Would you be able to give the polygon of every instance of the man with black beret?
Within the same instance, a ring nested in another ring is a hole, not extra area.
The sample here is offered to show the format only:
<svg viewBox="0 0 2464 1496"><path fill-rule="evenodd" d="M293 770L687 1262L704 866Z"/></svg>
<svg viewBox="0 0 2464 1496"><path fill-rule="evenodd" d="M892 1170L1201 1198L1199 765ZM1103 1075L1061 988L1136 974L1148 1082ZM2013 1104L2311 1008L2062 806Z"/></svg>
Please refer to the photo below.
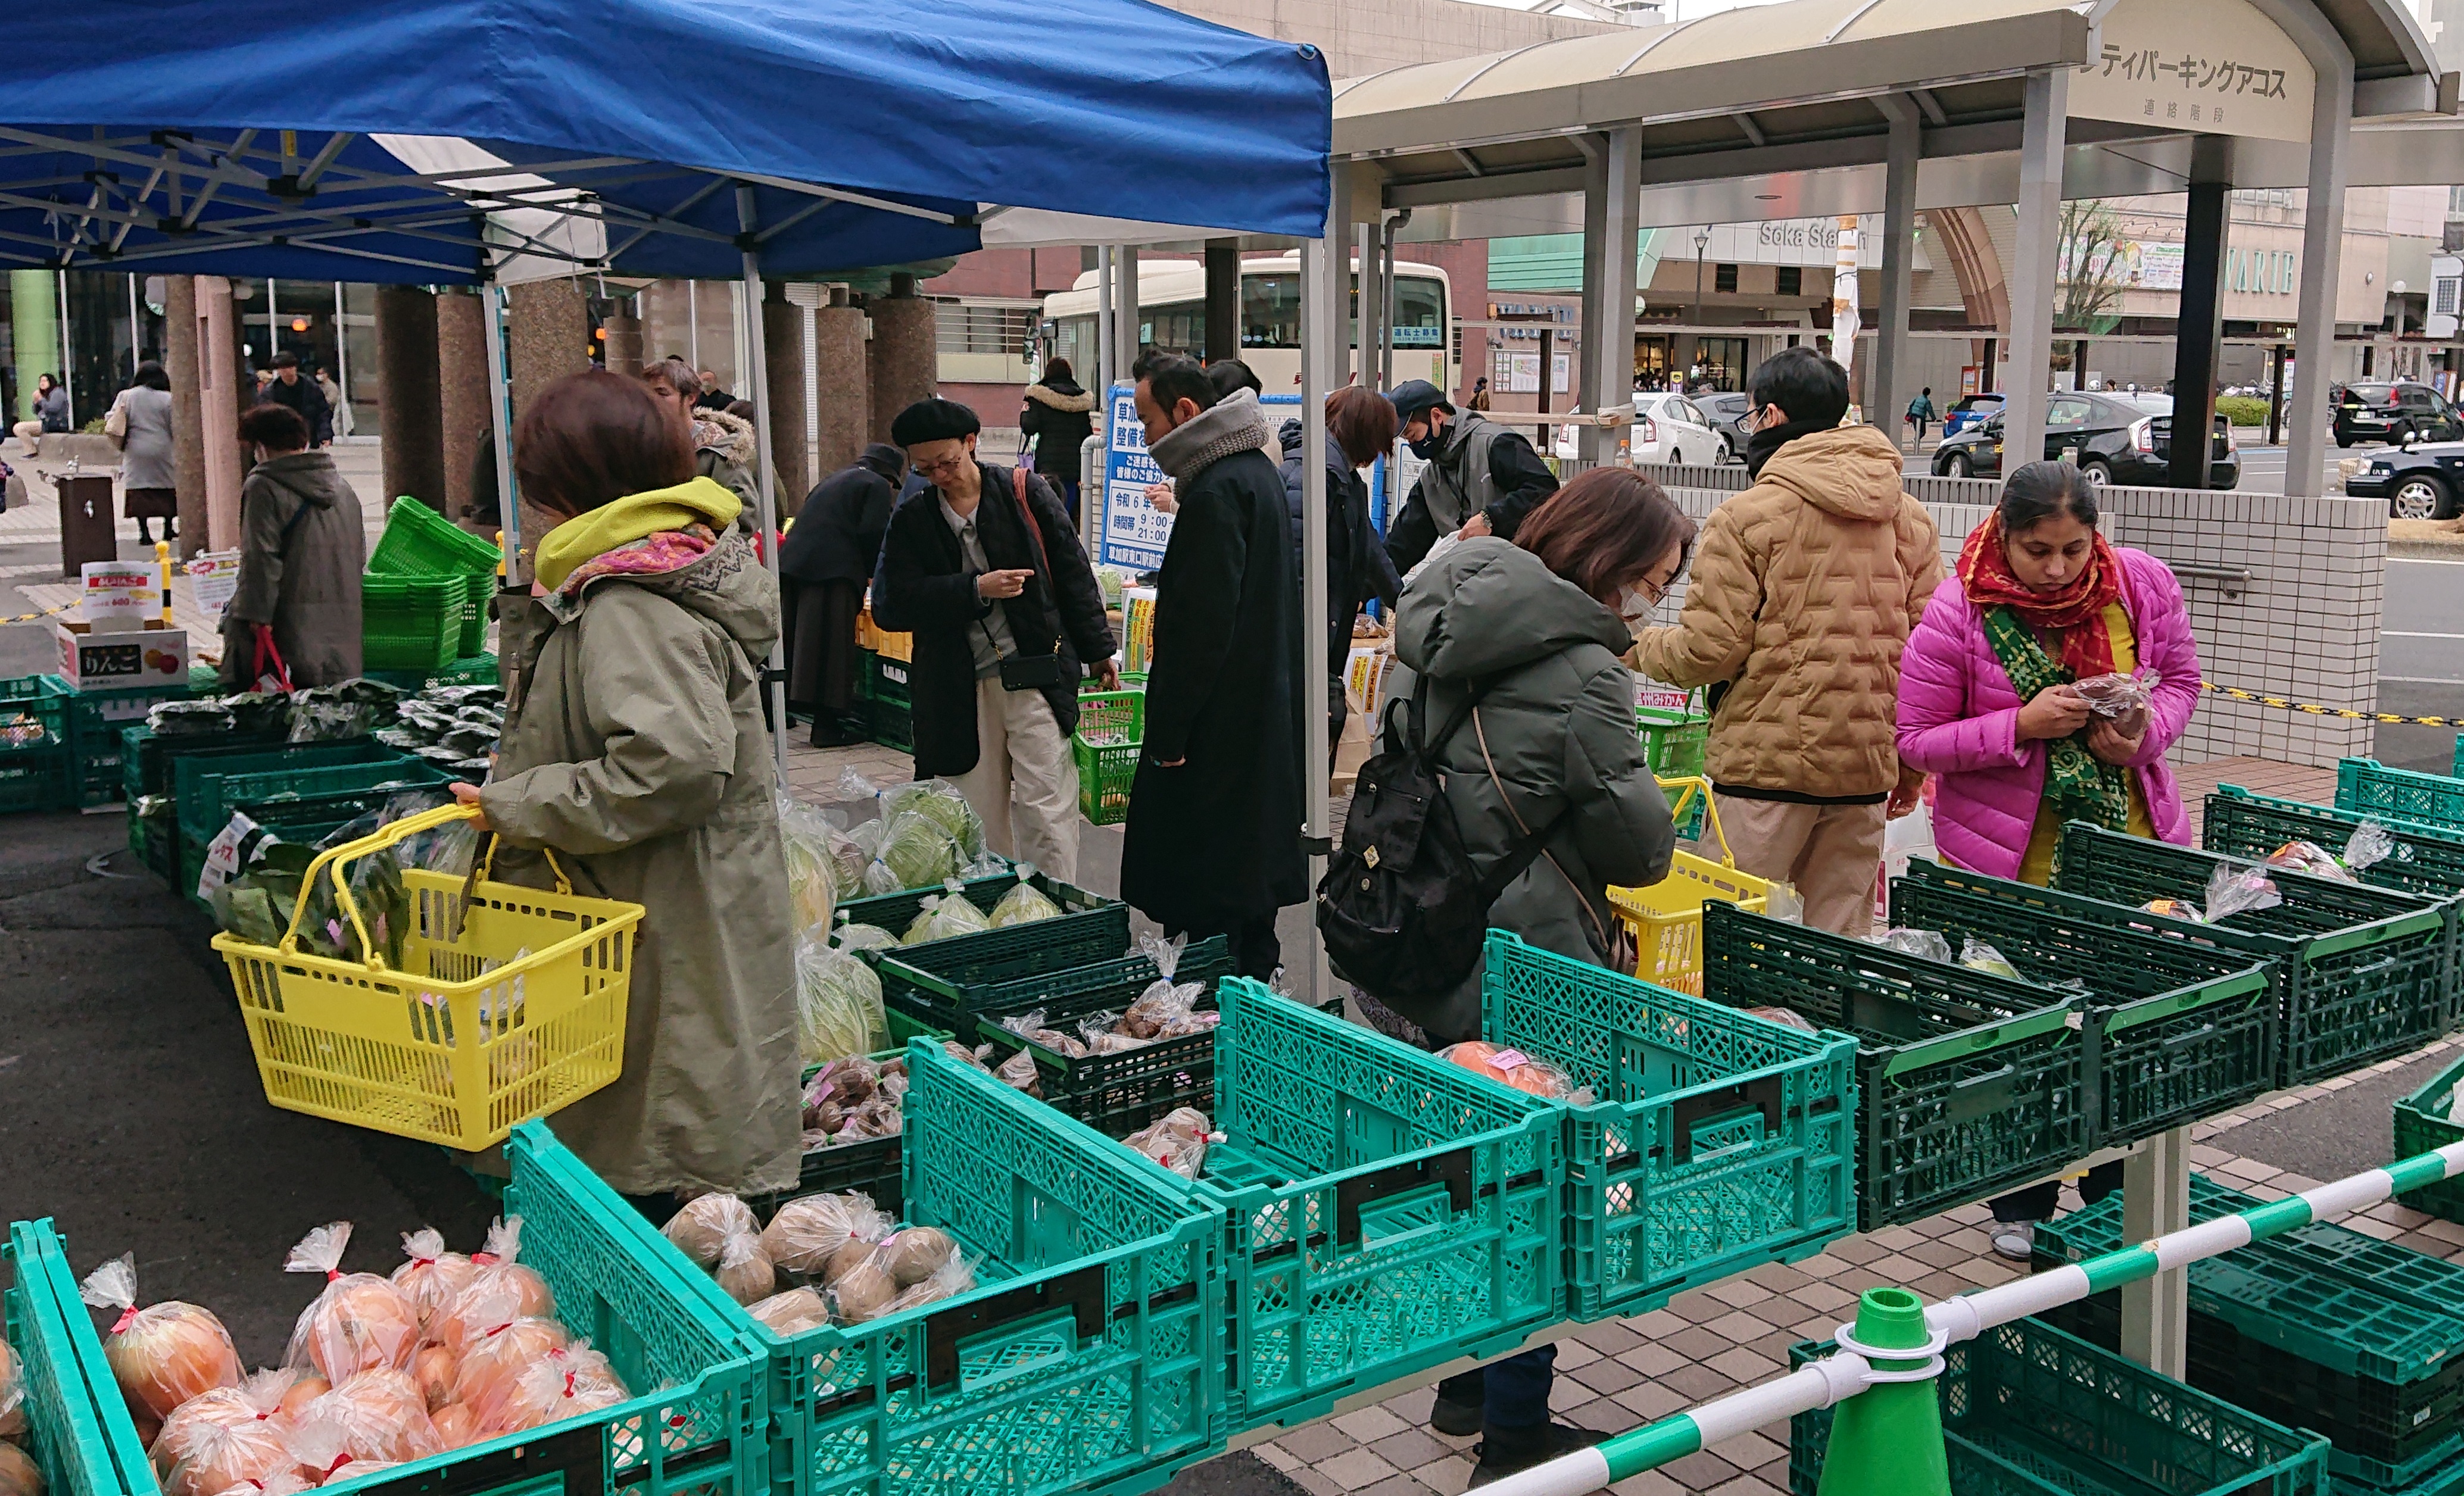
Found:
<svg viewBox="0 0 2464 1496"><path fill-rule="evenodd" d="M1557 489L1558 480L1524 435L1490 421L1477 410L1459 412L1434 384L1414 379L1397 386L1387 397L1397 409L1400 436L1426 464L1388 532L1387 548L1398 573L1410 573L1441 536L1459 534L1512 539L1524 517Z"/></svg>
<svg viewBox="0 0 2464 1496"><path fill-rule="evenodd" d="M1069 737L1077 723L1079 684L1089 673L1107 690L1117 689L1114 644L1098 584L1066 506L1045 479L1027 469L984 465L977 456L979 421L967 406L936 398L912 404L893 420L891 436L927 486L901 500L890 520L872 581L871 612L881 628L914 634L910 681L915 774L951 780L980 814L991 850L1027 862L1067 883L1077 876L1078 781Z"/></svg>

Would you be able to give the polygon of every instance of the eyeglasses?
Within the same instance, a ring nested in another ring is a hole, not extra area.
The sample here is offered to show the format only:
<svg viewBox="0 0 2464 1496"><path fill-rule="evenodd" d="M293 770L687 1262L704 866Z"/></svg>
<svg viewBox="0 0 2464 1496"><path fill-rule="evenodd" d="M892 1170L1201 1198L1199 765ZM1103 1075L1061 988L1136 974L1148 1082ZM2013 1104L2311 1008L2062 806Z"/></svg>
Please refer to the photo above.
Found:
<svg viewBox="0 0 2464 1496"><path fill-rule="evenodd" d="M914 461L911 464L916 473L930 476L963 471L966 464L973 459L964 451L946 457L930 461Z"/></svg>

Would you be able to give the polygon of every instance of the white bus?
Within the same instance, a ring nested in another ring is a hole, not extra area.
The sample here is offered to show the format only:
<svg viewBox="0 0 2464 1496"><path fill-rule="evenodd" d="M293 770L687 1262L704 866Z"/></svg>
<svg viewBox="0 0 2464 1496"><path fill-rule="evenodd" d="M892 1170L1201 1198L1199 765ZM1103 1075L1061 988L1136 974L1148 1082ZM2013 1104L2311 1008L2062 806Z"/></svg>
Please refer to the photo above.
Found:
<svg viewBox="0 0 2464 1496"><path fill-rule="evenodd" d="M1241 359L1258 375L1267 393L1297 392L1300 385L1300 289L1298 251L1281 256L1244 259L1241 267L1240 298ZM1424 378L1454 397L1461 384L1461 345L1453 328L1450 287L1445 272L1434 266L1398 261L1395 288L1395 383ZM1138 262L1140 345L1195 350L1204 343L1204 276L1202 261L1142 259ZM1045 299L1044 354L1067 358L1080 380L1091 387L1100 365L1097 350L1098 272L1082 273L1072 290L1053 294ZM1357 274L1352 283L1356 315Z"/></svg>

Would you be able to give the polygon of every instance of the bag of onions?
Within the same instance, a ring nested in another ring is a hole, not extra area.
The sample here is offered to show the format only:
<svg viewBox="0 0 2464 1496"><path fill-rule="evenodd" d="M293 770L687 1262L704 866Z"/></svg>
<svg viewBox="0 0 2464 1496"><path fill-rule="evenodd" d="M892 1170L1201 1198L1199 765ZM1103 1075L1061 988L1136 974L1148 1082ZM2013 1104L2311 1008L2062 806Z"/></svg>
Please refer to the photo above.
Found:
<svg viewBox="0 0 2464 1496"><path fill-rule="evenodd" d="M165 1478L192 1453L209 1429L258 1422L273 1425L277 1432L290 1424L290 1410L285 1407L286 1396L301 1378L301 1372L286 1368L253 1373L235 1387L209 1389L184 1402L165 1419L149 1450L157 1478ZM313 1378L321 1389L322 1378Z"/></svg>
<svg viewBox="0 0 2464 1496"><path fill-rule="evenodd" d="M471 1282L476 1268L469 1255L446 1251L442 1235L430 1227L403 1235L404 1250L408 1261L393 1271L392 1282L409 1297L423 1328Z"/></svg>
<svg viewBox="0 0 2464 1496"><path fill-rule="evenodd" d="M335 1384L359 1372L407 1369L420 1341L420 1315L409 1295L390 1279L370 1273L343 1273L338 1268L352 1231L349 1221L336 1221L311 1231L291 1251L283 1267L290 1272L323 1272L327 1287L300 1314L284 1361L290 1366L310 1366Z"/></svg>
<svg viewBox="0 0 2464 1496"><path fill-rule="evenodd" d="M517 1264L521 1220L519 1215L496 1220L490 1228L484 1251L472 1255L474 1269L470 1284L432 1319L427 1337L460 1355L467 1353L469 1336L521 1318L553 1318L556 1307L553 1293L536 1271Z"/></svg>
<svg viewBox="0 0 2464 1496"><path fill-rule="evenodd" d="M239 1362L229 1332L218 1318L199 1306L170 1300L137 1309L133 1252L102 1265L81 1284L80 1296L88 1305L121 1311L104 1339L104 1353L121 1392L135 1409L158 1423L191 1397L215 1387L236 1387L242 1378Z"/></svg>

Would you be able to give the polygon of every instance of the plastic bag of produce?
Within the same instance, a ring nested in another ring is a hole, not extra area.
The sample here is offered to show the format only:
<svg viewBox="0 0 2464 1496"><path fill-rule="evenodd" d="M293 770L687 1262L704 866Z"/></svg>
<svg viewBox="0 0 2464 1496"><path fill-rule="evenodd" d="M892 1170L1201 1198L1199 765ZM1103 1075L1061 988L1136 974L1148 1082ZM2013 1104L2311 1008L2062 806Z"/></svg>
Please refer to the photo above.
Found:
<svg viewBox="0 0 2464 1496"><path fill-rule="evenodd" d="M403 1463L439 1452L443 1447L429 1415L425 1396L407 1373L390 1368L363 1372L341 1380L300 1411L297 1421L300 1428L325 1424L337 1431L339 1448L327 1456L329 1463L336 1453L363 1463Z"/></svg>
<svg viewBox="0 0 2464 1496"><path fill-rule="evenodd" d="M927 896L919 913L901 940L901 945L912 946L987 930L992 927L984 913L962 893L955 883L943 894Z"/></svg>
<svg viewBox="0 0 2464 1496"><path fill-rule="evenodd" d="M777 1334L790 1336L825 1326L830 1322L828 1307L821 1293L810 1287L799 1287L746 1307L746 1312Z"/></svg>
<svg viewBox="0 0 2464 1496"><path fill-rule="evenodd" d="M827 863L834 903L841 903L863 895L863 874L877 850L882 826L878 821L866 821L851 830L841 826L834 818L826 822ZM825 812L825 817L835 817L837 812Z"/></svg>
<svg viewBox="0 0 2464 1496"><path fill-rule="evenodd" d="M1947 939L1940 932L1903 927L1896 927L1885 931L1879 938L1879 943L1902 954L1945 964L1951 964L1952 955Z"/></svg>
<svg viewBox="0 0 2464 1496"><path fill-rule="evenodd" d="M2348 839L2343 851L2342 860L2344 868L2354 872L2359 872L2393 855L2396 849L2390 834L2383 825L2373 818L2362 822Z"/></svg>
<svg viewBox="0 0 2464 1496"><path fill-rule="evenodd" d="M237 731L237 717L231 709L220 701L209 699L191 699L160 703L149 709L146 725L155 736L163 737L228 733Z"/></svg>
<svg viewBox="0 0 2464 1496"><path fill-rule="evenodd" d="M1047 896L1023 878L995 906L989 916L990 927L998 929L1061 917L1064 912Z"/></svg>
<svg viewBox="0 0 2464 1496"><path fill-rule="evenodd" d="M2264 859L2264 866L2272 868L2348 882L2354 881L2336 858L2315 843L2304 840L2295 840L2282 845Z"/></svg>
<svg viewBox="0 0 2464 1496"><path fill-rule="evenodd" d="M849 950L830 947L808 934L799 938L796 955L799 1049L804 1064L813 1065L873 1053L890 1047L880 979L869 963Z"/></svg>
<svg viewBox="0 0 2464 1496"><path fill-rule="evenodd" d="M476 1270L469 1256L446 1250L442 1234L429 1227L402 1236L407 1262L393 1272L392 1280L409 1298L424 1327L470 1284Z"/></svg>
<svg viewBox="0 0 2464 1496"><path fill-rule="evenodd" d="M133 1251L102 1265L81 1284L80 1296L87 1305L121 1311L105 1335L103 1349L120 1389L131 1405L158 1420L165 1419L185 1401L214 1387L238 1387L242 1374L230 1334L218 1318L202 1308L176 1300L137 1309Z"/></svg>
<svg viewBox="0 0 2464 1496"><path fill-rule="evenodd" d="M576 1342L530 1366L521 1375L490 1432L508 1433L544 1426L604 1410L623 1402L629 1395L605 1355L594 1351L586 1340Z"/></svg>
<svg viewBox="0 0 2464 1496"><path fill-rule="evenodd" d="M1475 1041L1456 1044L1439 1052L1439 1058L1522 1091L1550 1099L1564 1100L1573 1096L1574 1089L1570 1077L1555 1066L1532 1058L1519 1049Z"/></svg>
<svg viewBox="0 0 2464 1496"><path fill-rule="evenodd" d="M837 899L834 866L830 846L831 829L821 811L781 792L777 800L795 928L800 931L827 930Z"/></svg>
<svg viewBox="0 0 2464 1496"><path fill-rule="evenodd" d="M2152 679L2134 674L2108 673L2079 680L2074 688L2097 716L2108 719L2120 718L2148 706L2152 698Z"/></svg>
<svg viewBox="0 0 2464 1496"><path fill-rule="evenodd" d="M407 1369L420 1341L421 1314L409 1296L390 1279L368 1273L343 1273L338 1268L351 1236L351 1223L340 1221L312 1230L291 1251L283 1266L286 1272L322 1272L327 1280L324 1288L298 1317L284 1363L294 1367L311 1367L338 1386L355 1372Z"/></svg>
<svg viewBox="0 0 2464 1496"><path fill-rule="evenodd" d="M165 1478L181 1461L187 1459L209 1429L255 1422L289 1423L282 1400L301 1374L290 1369L256 1372L236 1386L211 1388L187 1399L164 1419L148 1452L158 1479Z"/></svg>
<svg viewBox="0 0 2464 1496"><path fill-rule="evenodd" d="M799 1274L823 1275L833 1259L852 1243L875 1243L891 1235L896 1222L863 1193L804 1196L784 1202L760 1236L775 1265Z"/></svg>
<svg viewBox="0 0 2464 1496"><path fill-rule="evenodd" d="M243 1422L208 1424L187 1441L187 1450L163 1480L164 1496L218 1496L235 1486L260 1485L292 1469L296 1463L290 1447L290 1429L278 1420L251 1420Z"/></svg>
<svg viewBox="0 0 2464 1496"><path fill-rule="evenodd" d="M728 1239L756 1230L759 1227L752 1210L736 1195L713 1192L687 1201L662 1228L663 1234L697 1265L707 1270L716 1268Z"/></svg>
<svg viewBox="0 0 2464 1496"><path fill-rule="evenodd" d="M718 1287L739 1305L749 1305L772 1296L777 1287L776 1269L757 1232L745 1232L730 1238L723 1245L719 1264L713 1271Z"/></svg>
<svg viewBox="0 0 2464 1496"><path fill-rule="evenodd" d="M1048 1026L1045 1010L1038 1008L997 1020L998 1024L1024 1041L1039 1045L1066 1058L1086 1058L1090 1051L1088 1043ZM1100 1015L1087 1023L1108 1027L1112 1015Z"/></svg>
<svg viewBox="0 0 2464 1496"><path fill-rule="evenodd" d="M540 1359L569 1343L562 1325L551 1319L529 1317L513 1320L469 1341L457 1364L449 1401L468 1407L478 1426L492 1427L520 1375Z"/></svg>
<svg viewBox="0 0 2464 1496"><path fill-rule="evenodd" d="M893 1279L902 1285L887 1312L895 1314L957 1296L972 1289L977 1284L977 1266L981 1257L970 1259L956 1248L942 1233L928 1229L902 1232L883 1248L883 1253L897 1262L901 1257L900 1246L912 1237L928 1235L941 1240L939 1265L911 1282L905 1276L909 1268L903 1265L893 1267ZM906 1258L923 1258L923 1253L906 1253Z"/></svg>
<svg viewBox="0 0 2464 1496"><path fill-rule="evenodd" d="M23 1435L26 1427L24 1404L25 1388L22 1368L16 1354L4 1340L0 1340L0 1438L13 1438Z"/></svg>
<svg viewBox="0 0 2464 1496"><path fill-rule="evenodd" d="M908 813L887 819L875 859L864 871L864 890L869 896L940 885L954 876L961 862L957 849L942 824L927 814Z"/></svg>
<svg viewBox="0 0 2464 1496"><path fill-rule="evenodd" d="M908 813L923 814L936 824L958 848L960 862L972 861L985 851L984 829L979 815L957 787L938 778L900 784L882 792L882 817L890 823Z"/></svg>
<svg viewBox="0 0 2464 1496"><path fill-rule="evenodd" d="M2021 974L1996 948L1987 942L1969 936L1964 939L1959 963L1966 967L2014 979L2021 979Z"/></svg>
<svg viewBox="0 0 2464 1496"><path fill-rule="evenodd" d="M836 783L837 798L842 801L869 801L877 799L882 792L881 787L849 765L844 768Z"/></svg>
<svg viewBox="0 0 2464 1496"><path fill-rule="evenodd" d="M2211 876L2207 889L2207 919L2211 922L2220 922L2237 913L2274 908L2282 902L2281 892L2262 868L2220 865Z"/></svg>
<svg viewBox="0 0 2464 1496"><path fill-rule="evenodd" d="M1124 1140L1127 1147L1184 1177L1194 1179L1202 1174L1206 1149L1212 1143L1223 1141L1223 1134L1214 1132L1207 1113L1189 1108L1178 1108Z"/></svg>
<svg viewBox="0 0 2464 1496"><path fill-rule="evenodd" d="M2194 923L2207 923L2207 916L2197 906L2186 900L2159 897L2146 902L2141 907L2151 913Z"/></svg>
<svg viewBox="0 0 2464 1496"><path fill-rule="evenodd" d="M900 945L900 939L889 931L877 926L856 922L842 922L832 933L832 942L835 947L850 951L868 949L892 949Z"/></svg>
<svg viewBox="0 0 2464 1496"><path fill-rule="evenodd" d="M491 1226L483 1252L473 1254L474 1270L472 1283L433 1323L429 1337L461 1354L471 1338L518 1318L551 1318L555 1312L555 1296L536 1271L517 1263L521 1216L499 1218Z"/></svg>

